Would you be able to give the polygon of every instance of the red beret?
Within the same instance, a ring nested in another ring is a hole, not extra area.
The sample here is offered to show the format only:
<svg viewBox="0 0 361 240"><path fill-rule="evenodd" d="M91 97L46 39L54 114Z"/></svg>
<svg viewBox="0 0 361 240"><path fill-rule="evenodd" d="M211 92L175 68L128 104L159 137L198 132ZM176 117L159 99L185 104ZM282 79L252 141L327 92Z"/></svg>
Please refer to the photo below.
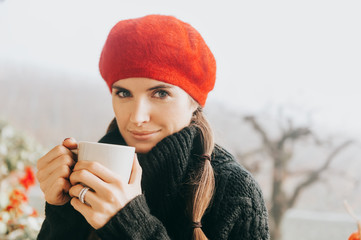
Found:
<svg viewBox="0 0 361 240"><path fill-rule="evenodd" d="M181 21L176 18L171 16L155 15L149 15L144 17L120 21L113 27L109 34L102 51L99 64L100 73L111 91L112 86L116 81L127 78L136 77L143 77L153 79L178 86L185 91L202 106L204 106L208 94L214 87L216 75L216 62L214 56L197 30L190 25Z"/></svg>

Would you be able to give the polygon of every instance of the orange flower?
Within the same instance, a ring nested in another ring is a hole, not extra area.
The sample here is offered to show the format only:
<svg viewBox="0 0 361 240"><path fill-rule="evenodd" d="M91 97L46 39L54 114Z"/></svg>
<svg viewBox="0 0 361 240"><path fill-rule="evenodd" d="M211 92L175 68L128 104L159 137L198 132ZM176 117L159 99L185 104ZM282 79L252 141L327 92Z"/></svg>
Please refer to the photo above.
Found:
<svg viewBox="0 0 361 240"><path fill-rule="evenodd" d="M29 188L29 187L34 185L35 183L35 175L31 167L29 167L29 166L25 168L25 176L19 179L21 185L22 184L25 188L27 191Z"/></svg>
<svg viewBox="0 0 361 240"><path fill-rule="evenodd" d="M34 208L33 211L31 215L29 216L34 217L38 217L38 214L36 210Z"/></svg>
<svg viewBox="0 0 361 240"><path fill-rule="evenodd" d="M13 210L15 208L13 206L9 205L6 207L6 211L9 212Z"/></svg>
<svg viewBox="0 0 361 240"><path fill-rule="evenodd" d="M28 200L26 194L22 192L22 191L18 189L14 189L10 196L10 201L12 204L13 205L17 205L15 206L19 205L24 202L28 202L26 201Z"/></svg>
<svg viewBox="0 0 361 240"><path fill-rule="evenodd" d="M22 203L27 202L28 199L26 195L22 191L18 189L14 189L10 195L9 199L10 201L10 203L8 207L9 208L13 207L14 208L18 208Z"/></svg>
<svg viewBox="0 0 361 240"><path fill-rule="evenodd" d="M348 240L360 240L360 233L359 232L355 232L351 234Z"/></svg>
<svg viewBox="0 0 361 240"><path fill-rule="evenodd" d="M11 193L9 198L10 202L10 204L6 207L6 211L8 212L12 212L16 215L24 214L21 208L21 206L22 204L27 202L28 200L27 196L22 191L18 189L14 189Z"/></svg>
<svg viewBox="0 0 361 240"><path fill-rule="evenodd" d="M361 220L359 220L357 221L358 231L351 234L348 240L361 240L360 237L361 239Z"/></svg>

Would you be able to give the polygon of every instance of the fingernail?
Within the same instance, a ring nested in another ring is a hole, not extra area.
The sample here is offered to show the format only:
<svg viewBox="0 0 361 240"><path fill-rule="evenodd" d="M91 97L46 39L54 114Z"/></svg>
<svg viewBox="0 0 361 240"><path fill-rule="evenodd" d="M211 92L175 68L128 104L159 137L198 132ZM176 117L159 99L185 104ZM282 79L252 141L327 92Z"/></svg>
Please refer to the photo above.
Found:
<svg viewBox="0 0 361 240"><path fill-rule="evenodd" d="M66 138L62 141L70 140L75 141L75 139L71 137L67 138Z"/></svg>

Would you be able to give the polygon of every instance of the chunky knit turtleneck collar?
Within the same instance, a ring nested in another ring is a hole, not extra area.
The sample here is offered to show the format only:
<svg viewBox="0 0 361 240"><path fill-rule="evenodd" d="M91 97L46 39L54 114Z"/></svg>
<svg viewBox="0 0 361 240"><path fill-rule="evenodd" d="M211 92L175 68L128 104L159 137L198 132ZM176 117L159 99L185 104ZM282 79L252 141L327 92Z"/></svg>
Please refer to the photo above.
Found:
<svg viewBox="0 0 361 240"><path fill-rule="evenodd" d="M142 169L142 189L149 207L154 215L158 217L165 225L172 224L176 221L183 225L185 219L172 219L177 211L183 211L183 214L178 215L187 218L185 211L186 207L185 205L189 196L184 195L190 192L184 189L189 187L187 184L189 175L194 167L197 159L196 155L200 155L200 142L198 132L196 126L188 126L178 132L166 137L157 144L151 151L146 154L138 154L138 159ZM117 128L103 137L100 141L104 143L119 144L125 145L125 142Z"/></svg>
<svg viewBox="0 0 361 240"><path fill-rule="evenodd" d="M191 157L199 152L198 145L198 141L195 142L198 133L196 127L192 126L188 126L178 132L166 137L162 140L146 154L138 154L138 159L143 171L143 182L152 182L160 187L158 184L164 183L166 180L168 186L172 187L177 186L182 183L186 169L189 165ZM127 145L126 144L118 129L118 127L104 136L99 142L105 143ZM147 183L142 183L143 185L147 185Z"/></svg>
<svg viewBox="0 0 361 240"><path fill-rule="evenodd" d="M144 170L143 175L144 181L148 181L154 184L159 188L161 188L168 193L174 192L174 189L179 187L179 186L184 180L184 175L190 162L194 145L193 143L197 133L195 127L187 127L176 133L165 138L161 141L148 153L144 155L139 155L140 164Z"/></svg>

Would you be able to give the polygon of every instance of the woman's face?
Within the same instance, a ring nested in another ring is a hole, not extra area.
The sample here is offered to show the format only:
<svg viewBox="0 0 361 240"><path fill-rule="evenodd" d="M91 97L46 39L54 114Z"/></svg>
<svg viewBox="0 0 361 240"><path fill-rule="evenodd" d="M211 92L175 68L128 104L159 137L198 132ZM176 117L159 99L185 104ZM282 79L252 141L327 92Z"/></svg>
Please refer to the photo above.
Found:
<svg viewBox="0 0 361 240"><path fill-rule="evenodd" d="M193 113L198 106L196 102L191 99L188 94L179 87L148 78L129 78L115 82L112 87L112 97L113 107L120 132L128 145L136 147L136 152L141 153L147 153L160 141L164 138L176 132L189 125Z"/></svg>

